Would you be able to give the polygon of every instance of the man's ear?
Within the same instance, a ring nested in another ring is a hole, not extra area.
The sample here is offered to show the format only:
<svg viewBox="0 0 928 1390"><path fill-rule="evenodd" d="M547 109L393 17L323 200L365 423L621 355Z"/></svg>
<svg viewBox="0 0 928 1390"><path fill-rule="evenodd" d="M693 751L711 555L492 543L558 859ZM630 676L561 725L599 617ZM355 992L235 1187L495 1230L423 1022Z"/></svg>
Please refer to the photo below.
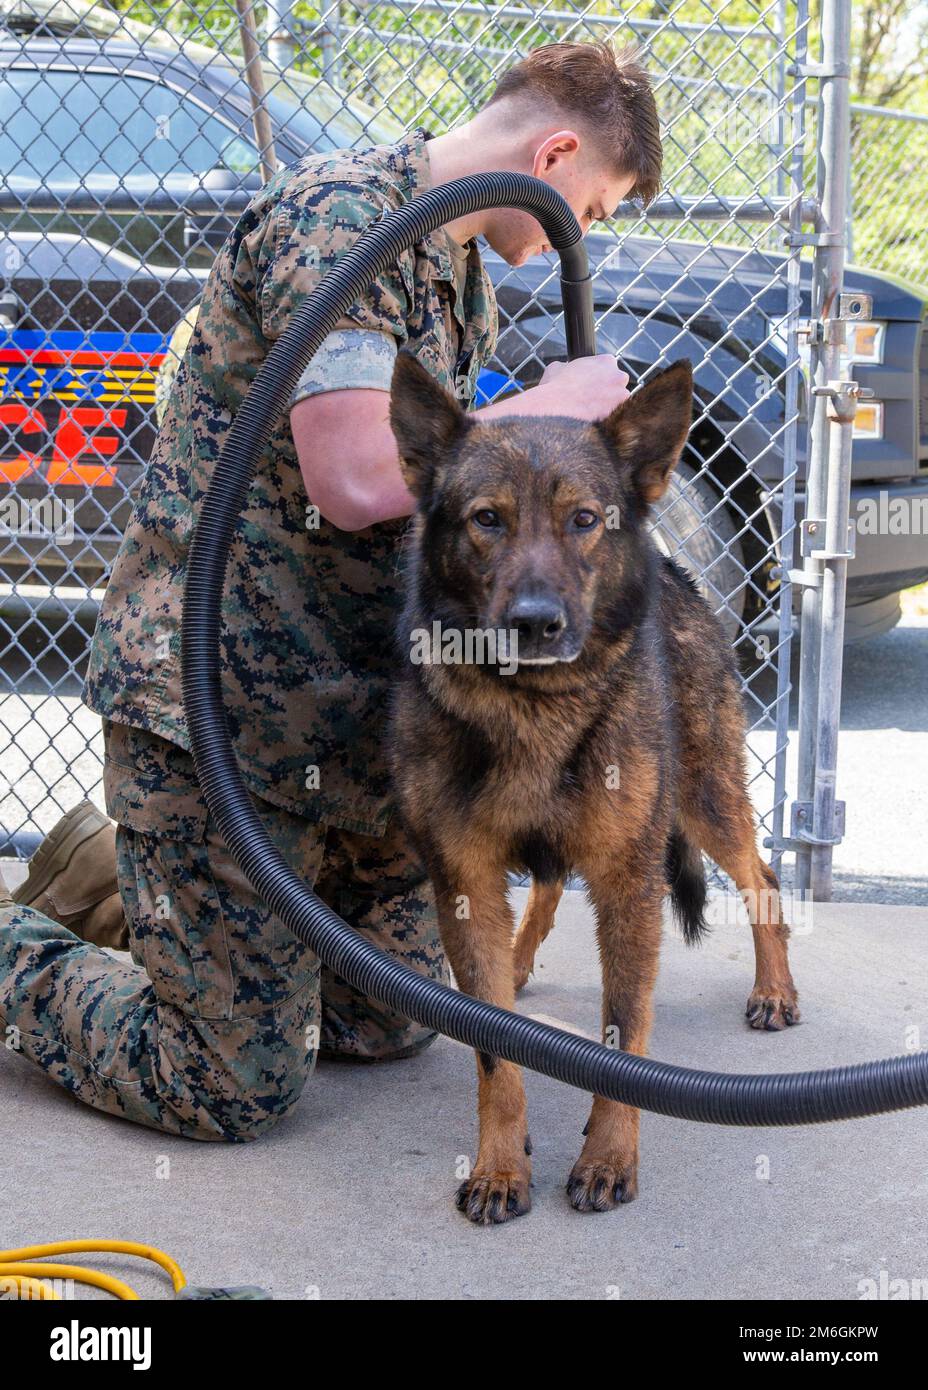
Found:
<svg viewBox="0 0 928 1390"><path fill-rule="evenodd" d="M450 448L471 427L466 415L456 399L436 381L408 349L397 352L391 383L390 406L390 424L397 443L403 476L411 492L421 499L428 495L435 470L443 463Z"/></svg>
<svg viewBox="0 0 928 1390"><path fill-rule="evenodd" d="M671 473L678 461L689 432L692 416L693 376L691 361L682 359L656 375L597 425L607 436L622 462L630 470L631 478L641 500L647 505L657 501L666 491Z"/></svg>

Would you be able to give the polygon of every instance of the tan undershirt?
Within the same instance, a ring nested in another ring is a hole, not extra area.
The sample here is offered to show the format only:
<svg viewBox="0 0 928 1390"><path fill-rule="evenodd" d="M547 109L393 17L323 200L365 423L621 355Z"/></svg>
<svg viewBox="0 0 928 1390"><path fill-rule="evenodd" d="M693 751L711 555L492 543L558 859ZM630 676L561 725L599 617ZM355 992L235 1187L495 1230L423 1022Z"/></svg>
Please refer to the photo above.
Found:
<svg viewBox="0 0 928 1390"><path fill-rule="evenodd" d="M445 234L447 240L455 277L456 289L459 302L463 302L464 290L467 272L467 262L469 257L472 240L465 246L454 240L446 230Z"/></svg>

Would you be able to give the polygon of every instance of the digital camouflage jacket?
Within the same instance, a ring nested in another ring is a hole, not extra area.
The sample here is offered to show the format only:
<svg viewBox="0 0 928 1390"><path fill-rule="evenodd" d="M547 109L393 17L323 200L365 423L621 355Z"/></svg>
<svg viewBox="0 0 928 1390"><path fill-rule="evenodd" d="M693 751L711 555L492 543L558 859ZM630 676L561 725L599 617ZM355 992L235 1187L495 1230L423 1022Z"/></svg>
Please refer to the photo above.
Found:
<svg viewBox="0 0 928 1390"><path fill-rule="evenodd" d="M159 432L103 601L92 646L84 700L107 719L152 731L189 751L181 699L180 626L187 555L196 515L235 413L273 342L283 333L294 310L369 223L429 187L428 131L418 126L398 144L309 155L275 175L244 211L210 271L194 329L174 381ZM346 533L318 516L308 502L287 417L283 415L260 461L231 549L222 613L221 661L231 731L244 781L258 796L299 815L363 833L382 834L392 811L384 746L387 689L392 676L405 518ZM474 240L468 243L464 303L458 299L449 241L441 228L405 252L341 318L294 391L294 401L314 392L367 386L388 389L397 348L405 346L466 406L474 404L477 374L493 353L499 328L494 291Z"/></svg>

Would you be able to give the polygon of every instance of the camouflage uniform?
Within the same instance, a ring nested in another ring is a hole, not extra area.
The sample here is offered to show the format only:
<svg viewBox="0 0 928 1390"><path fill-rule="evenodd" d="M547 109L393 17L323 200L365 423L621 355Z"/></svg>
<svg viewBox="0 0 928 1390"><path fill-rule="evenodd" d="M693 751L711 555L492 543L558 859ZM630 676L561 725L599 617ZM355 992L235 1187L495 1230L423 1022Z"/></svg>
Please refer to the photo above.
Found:
<svg viewBox="0 0 928 1390"><path fill-rule="evenodd" d="M419 127L397 145L308 156L275 176L246 209L216 260L105 596L93 644L84 699L104 718L106 807L117 824L117 853L133 963L125 964L29 908L6 908L0 933L0 1015L20 1048L83 1101L156 1128L204 1139L251 1139L296 1101L318 1053L373 1058L403 1055L427 1045L434 1034L357 995L326 970L257 899L226 851L196 784L181 702L180 623L186 560L193 524L230 423L269 348L304 297L370 221L429 186L427 131ZM222 610L224 690L238 762L269 834L295 869L351 924L422 972L446 979L431 889L394 818L382 742L399 592L398 567L405 519L350 533L338 530L309 508L287 419L282 417L262 458L234 537ZM496 299L475 243L457 249L440 230L408 250L347 310L300 381L292 399L353 386L388 389L397 348L411 349L441 384L472 405L478 372L493 352L497 333Z"/></svg>

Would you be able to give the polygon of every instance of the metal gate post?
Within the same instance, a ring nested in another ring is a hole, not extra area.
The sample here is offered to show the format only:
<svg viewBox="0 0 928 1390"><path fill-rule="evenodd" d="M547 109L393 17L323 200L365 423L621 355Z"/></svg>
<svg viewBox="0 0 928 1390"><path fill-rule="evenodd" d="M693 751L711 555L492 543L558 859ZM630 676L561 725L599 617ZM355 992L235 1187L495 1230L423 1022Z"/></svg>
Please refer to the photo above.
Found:
<svg viewBox="0 0 928 1390"><path fill-rule="evenodd" d="M796 853L796 886L819 901L831 898L833 845L841 841L843 805L835 800L836 762L842 676L846 574L849 555L849 511L852 433L857 391L856 383L841 379L841 357L847 319L869 318L869 305L841 294L845 259L850 119L849 103L851 0L822 0L822 63L809 68L820 80L817 183L820 217L816 233L809 332L811 351L811 442L806 490L806 517L802 527L803 586L799 692L798 801L793 805L792 840Z"/></svg>
<svg viewBox="0 0 928 1390"><path fill-rule="evenodd" d="M281 74L286 74L294 65L297 54L297 44L293 27L293 19L289 0L267 0L265 29L267 54L270 61Z"/></svg>
<svg viewBox="0 0 928 1390"><path fill-rule="evenodd" d="M772 836L764 839L764 846L772 849L771 866L780 877L782 856L787 843L784 834L784 815L787 799L787 751L790 739L790 705L793 622L792 584L795 576L789 564L794 544L799 408L800 364L798 338L801 307L801 249L805 216L805 126L807 54L809 13L807 0L797 0L795 64L786 70L797 79L792 94L791 144L792 156L789 171L789 192L792 202L789 233L783 241L790 249L787 273L787 369L784 406L787 428L783 441L783 477L780 564L780 588L777 596L778 610L777 693L775 703L776 756Z"/></svg>

